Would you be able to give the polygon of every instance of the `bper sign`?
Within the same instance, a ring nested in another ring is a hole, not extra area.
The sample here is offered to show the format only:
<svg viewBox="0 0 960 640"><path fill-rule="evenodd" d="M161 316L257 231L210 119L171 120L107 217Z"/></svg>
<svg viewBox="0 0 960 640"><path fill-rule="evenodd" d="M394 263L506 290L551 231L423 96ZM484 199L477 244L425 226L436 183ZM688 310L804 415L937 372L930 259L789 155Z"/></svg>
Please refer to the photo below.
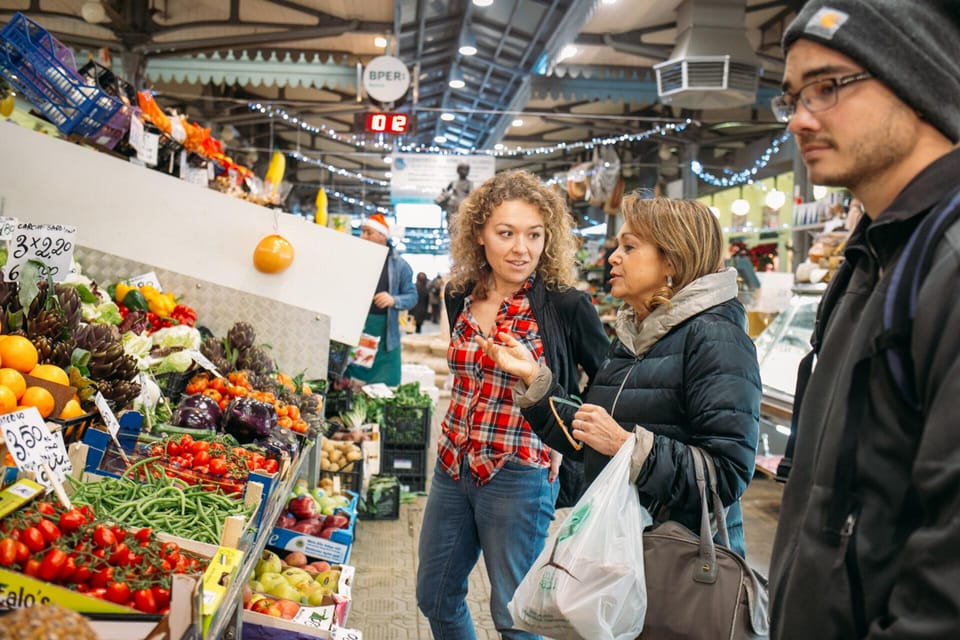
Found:
<svg viewBox="0 0 960 640"><path fill-rule="evenodd" d="M363 74L363 86L370 97L382 103L394 102L405 94L410 85L410 75L408 70L400 59L392 56L380 56L371 60L366 67Z"/></svg>

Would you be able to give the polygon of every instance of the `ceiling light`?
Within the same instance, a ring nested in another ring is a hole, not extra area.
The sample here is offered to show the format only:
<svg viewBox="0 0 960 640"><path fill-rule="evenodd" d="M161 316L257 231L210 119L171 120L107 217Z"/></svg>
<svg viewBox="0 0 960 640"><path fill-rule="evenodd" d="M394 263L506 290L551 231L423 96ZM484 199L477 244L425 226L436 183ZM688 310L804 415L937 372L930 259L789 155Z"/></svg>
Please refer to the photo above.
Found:
<svg viewBox="0 0 960 640"><path fill-rule="evenodd" d="M557 59L558 62L565 60L572 57L577 54L578 50L576 46L572 45L565 45L561 51Z"/></svg>
<svg viewBox="0 0 960 640"><path fill-rule="evenodd" d="M443 144L447 142L447 137L443 135L438 135L434 137L434 142L438 144Z"/></svg>
<svg viewBox="0 0 960 640"><path fill-rule="evenodd" d="M451 88L457 89L461 89L465 87L465 82L463 74L459 67L455 66L451 68L449 81L448 83Z"/></svg>
<svg viewBox="0 0 960 640"><path fill-rule="evenodd" d="M470 28L466 28L460 33L458 52L465 56L472 56L478 54L476 37Z"/></svg>
<svg viewBox="0 0 960 640"><path fill-rule="evenodd" d="M106 9L105 8L100 0L91 0L84 3L81 8L81 14L84 20L89 23L94 24L105 22L107 21Z"/></svg>
<svg viewBox="0 0 960 640"><path fill-rule="evenodd" d="M493 4L493 0L473 0L473 4L476 6L483 7L489 6Z"/></svg>
<svg viewBox="0 0 960 640"><path fill-rule="evenodd" d="M783 192L775 189L768 192L765 197L765 203L768 208L775 210L779 210L786 202L786 194Z"/></svg>
<svg viewBox="0 0 960 640"><path fill-rule="evenodd" d="M514 127L518 127L523 126L524 122L522 119L518 118L512 121L511 126Z"/></svg>
<svg viewBox="0 0 960 640"><path fill-rule="evenodd" d="M611 5L616 3L618 1L616 0L601 0L601 4L607 5Z"/></svg>
<svg viewBox="0 0 960 640"><path fill-rule="evenodd" d="M377 36L374 40L375 46L379 48L385 48L387 45L387 39L382 36Z"/></svg>
<svg viewBox="0 0 960 640"><path fill-rule="evenodd" d="M447 112L443 112L440 116L441 120L449 122L455 120L455 116L453 113Z"/></svg>
<svg viewBox="0 0 960 640"><path fill-rule="evenodd" d="M738 198L731 203L731 211L735 214L740 216L745 215L749 212L750 208L750 203L746 200L742 198Z"/></svg>
<svg viewBox="0 0 960 640"><path fill-rule="evenodd" d="M392 156L388 155L384 156L383 155L382 161L387 164L391 164L393 160Z"/></svg>
<svg viewBox="0 0 960 640"><path fill-rule="evenodd" d="M392 172L390 171L388 171L384 173L385 180L386 179L391 179L392 177Z"/></svg>

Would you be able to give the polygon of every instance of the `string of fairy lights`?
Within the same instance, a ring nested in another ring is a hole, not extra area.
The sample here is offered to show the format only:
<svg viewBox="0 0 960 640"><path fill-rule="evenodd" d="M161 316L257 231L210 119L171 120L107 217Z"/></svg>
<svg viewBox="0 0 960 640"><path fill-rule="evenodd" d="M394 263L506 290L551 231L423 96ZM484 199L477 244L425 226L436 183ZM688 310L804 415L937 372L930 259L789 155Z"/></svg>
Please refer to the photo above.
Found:
<svg viewBox="0 0 960 640"><path fill-rule="evenodd" d="M502 158L525 157L575 151L589 151L599 147L647 140L659 136L674 136L699 123L689 118L681 122L660 124L644 131L534 147L508 147L500 143L491 149L450 150L431 145L413 144L394 144L381 138L371 138L366 135L339 132L326 125L313 125L272 104L249 103L248 107L272 119L277 118L308 133L325 136L337 142L357 148L387 154L395 152L408 153L426 153L448 155L485 155ZM754 161L750 167L737 171L725 168L717 175L706 170L698 160L689 162L689 170L700 180L715 187L726 188L754 183L758 174L780 153L791 134L787 131L772 140L770 144ZM389 187L390 181L372 177L357 171L350 171L291 150L287 155L301 162L322 168L338 176L381 187ZM327 196L369 212L391 213L390 209L332 189ZM563 180L560 175L547 180L549 185ZM586 172L584 177L602 169L597 167Z"/></svg>

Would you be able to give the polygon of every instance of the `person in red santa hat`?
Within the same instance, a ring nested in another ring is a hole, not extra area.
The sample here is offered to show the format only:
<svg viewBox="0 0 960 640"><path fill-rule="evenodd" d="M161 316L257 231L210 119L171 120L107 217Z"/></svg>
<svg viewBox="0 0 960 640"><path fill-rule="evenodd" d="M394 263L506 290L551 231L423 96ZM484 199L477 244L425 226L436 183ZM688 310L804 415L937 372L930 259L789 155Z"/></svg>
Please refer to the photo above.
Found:
<svg viewBox="0 0 960 640"><path fill-rule="evenodd" d="M401 345L399 323L399 311L410 309L417 303L418 295L414 282L412 268L397 252L390 242L390 228L382 213L375 213L364 220L361 227L361 238L387 247L388 251L364 327L363 333L379 339L376 356L371 367L367 368L354 363L347 368L346 375L367 383L383 383L389 386L398 386L401 381Z"/></svg>

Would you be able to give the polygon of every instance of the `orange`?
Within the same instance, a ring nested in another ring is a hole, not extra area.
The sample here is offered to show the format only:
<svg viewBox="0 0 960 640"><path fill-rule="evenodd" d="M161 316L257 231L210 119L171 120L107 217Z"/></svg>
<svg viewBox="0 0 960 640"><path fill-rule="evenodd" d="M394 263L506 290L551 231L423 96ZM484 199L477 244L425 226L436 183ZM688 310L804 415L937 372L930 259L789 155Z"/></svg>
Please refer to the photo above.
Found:
<svg viewBox="0 0 960 640"><path fill-rule="evenodd" d="M17 398L14 391L4 385L0 385L0 414L9 413L17 408Z"/></svg>
<svg viewBox="0 0 960 640"><path fill-rule="evenodd" d="M265 237L260 241L254 251L253 260L255 268L264 273L274 274L282 272L292 264L294 257L294 246L285 238L277 234L273 234Z"/></svg>
<svg viewBox="0 0 960 640"><path fill-rule="evenodd" d="M47 389L37 386L31 386L26 388L19 404L23 407L27 407L31 406L36 407L43 418L49 417L53 412L55 405L55 401L53 396Z"/></svg>
<svg viewBox="0 0 960 640"><path fill-rule="evenodd" d="M13 368L5 367L0 369L0 384L9 388L13 391L18 401L22 396L26 387L26 383L21 373Z"/></svg>
<svg viewBox="0 0 960 640"><path fill-rule="evenodd" d="M18 335L11 335L0 342L0 362L6 367L10 367L22 373L27 373L37 366L38 360L38 353L36 348L26 337Z"/></svg>
<svg viewBox="0 0 960 640"><path fill-rule="evenodd" d="M78 417L85 414L78 400L74 399L70 399L64 406L59 415L59 419L66 420Z"/></svg>
<svg viewBox="0 0 960 640"><path fill-rule="evenodd" d="M62 385L69 386L70 382L69 377L65 371L61 367L51 364L37 364L29 373L31 376Z"/></svg>

